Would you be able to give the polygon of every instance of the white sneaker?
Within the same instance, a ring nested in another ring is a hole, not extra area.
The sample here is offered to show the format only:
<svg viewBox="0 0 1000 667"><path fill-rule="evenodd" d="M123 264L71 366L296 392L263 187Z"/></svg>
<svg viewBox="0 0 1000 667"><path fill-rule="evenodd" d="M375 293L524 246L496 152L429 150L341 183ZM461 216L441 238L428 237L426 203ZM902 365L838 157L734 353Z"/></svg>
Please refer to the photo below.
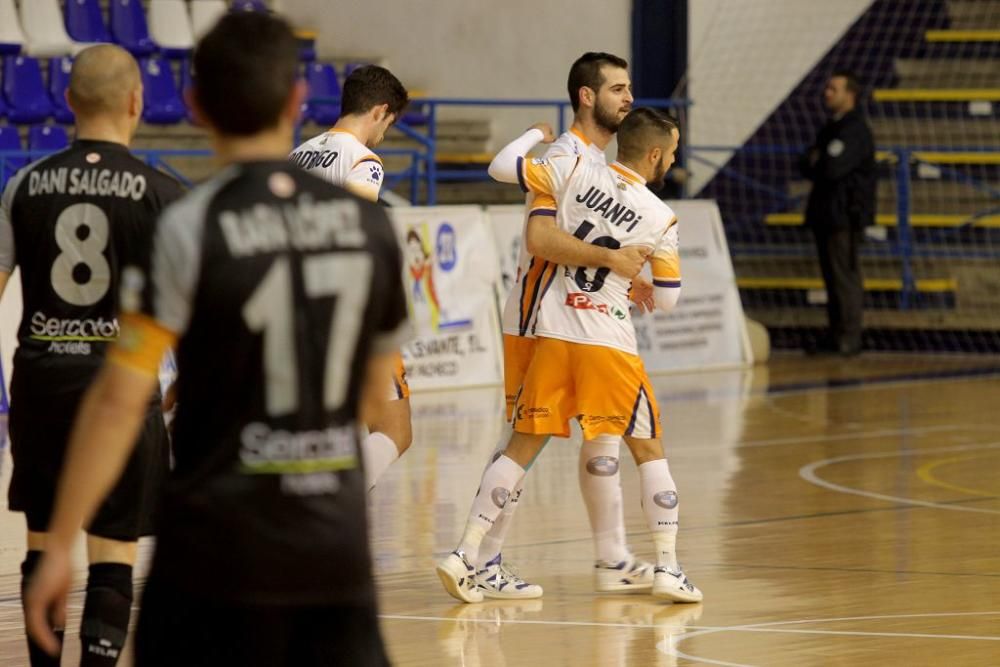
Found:
<svg viewBox="0 0 1000 667"><path fill-rule="evenodd" d="M488 562L483 569L476 572L475 578L479 590L485 598L498 599L525 599L538 598L542 596L543 590L541 586L529 583L520 578L512 567L502 561L502 555L498 554L495 558Z"/></svg>
<svg viewBox="0 0 1000 667"><path fill-rule="evenodd" d="M653 596L668 599L675 602L688 603L699 602L703 601L703 593L689 581L680 567L675 571L665 567L656 566L654 573Z"/></svg>
<svg viewBox="0 0 1000 667"><path fill-rule="evenodd" d="M602 592L641 591L651 589L654 579L653 572L654 568L652 564L630 556L625 560L615 563L604 561L598 561L595 565L595 579L597 591Z"/></svg>
<svg viewBox="0 0 1000 667"><path fill-rule="evenodd" d="M475 581L474 568L468 561L462 551L456 550L439 563L436 568L437 573L449 595L463 602L474 603L483 601L483 595L478 589Z"/></svg>

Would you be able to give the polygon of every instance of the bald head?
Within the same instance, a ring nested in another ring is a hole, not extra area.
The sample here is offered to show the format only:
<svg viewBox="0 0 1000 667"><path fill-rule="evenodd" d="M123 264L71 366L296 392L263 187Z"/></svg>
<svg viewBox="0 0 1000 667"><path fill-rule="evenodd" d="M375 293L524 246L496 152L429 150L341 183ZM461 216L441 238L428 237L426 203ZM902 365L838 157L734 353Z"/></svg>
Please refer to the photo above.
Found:
<svg viewBox="0 0 1000 667"><path fill-rule="evenodd" d="M68 101L77 116L90 117L98 115L121 116L128 115L134 93L141 88L141 75L135 59L121 47L109 44L101 44L87 48L78 54L73 64L68 91Z"/></svg>

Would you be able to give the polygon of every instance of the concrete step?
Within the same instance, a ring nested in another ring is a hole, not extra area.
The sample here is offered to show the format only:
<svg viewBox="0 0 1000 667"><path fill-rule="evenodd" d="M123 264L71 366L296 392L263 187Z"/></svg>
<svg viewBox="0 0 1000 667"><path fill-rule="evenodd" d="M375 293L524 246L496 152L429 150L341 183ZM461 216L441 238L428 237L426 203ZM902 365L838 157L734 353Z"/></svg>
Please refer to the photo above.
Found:
<svg viewBox="0 0 1000 667"><path fill-rule="evenodd" d="M996 0L948 0L947 8L952 30L980 30L1000 28L1000 3Z"/></svg>
<svg viewBox="0 0 1000 667"><path fill-rule="evenodd" d="M988 58L971 58L951 59L896 59L895 70L900 79L897 87L905 89L918 88L958 88L983 89L1000 87L1000 59Z"/></svg>
<svg viewBox="0 0 1000 667"><path fill-rule="evenodd" d="M467 183L439 183L437 187L437 204L441 205L462 204L476 204L480 205L499 204L523 204L525 200L523 192L515 186L488 181ZM409 182L399 184L393 191L406 199L410 198ZM418 190L419 201L424 201L426 188L421 180Z"/></svg>
<svg viewBox="0 0 1000 667"><path fill-rule="evenodd" d="M988 193L963 183L945 180L923 180L915 179L910 182L910 193L911 211L917 213L940 214L959 214L970 215L1000 207L1000 202ZM896 211L896 184L892 181L879 181L877 187L877 208L879 212L890 213ZM807 197L812 184L807 181L794 181L788 184L788 191L791 196ZM985 182L985 186L1000 190L1000 183Z"/></svg>
<svg viewBox="0 0 1000 667"><path fill-rule="evenodd" d="M906 146L949 146L964 147L996 145L1000 136L1000 119L987 118L974 120L966 118L959 122L949 119L912 118L871 118L870 122L878 145L885 146L893 145Z"/></svg>

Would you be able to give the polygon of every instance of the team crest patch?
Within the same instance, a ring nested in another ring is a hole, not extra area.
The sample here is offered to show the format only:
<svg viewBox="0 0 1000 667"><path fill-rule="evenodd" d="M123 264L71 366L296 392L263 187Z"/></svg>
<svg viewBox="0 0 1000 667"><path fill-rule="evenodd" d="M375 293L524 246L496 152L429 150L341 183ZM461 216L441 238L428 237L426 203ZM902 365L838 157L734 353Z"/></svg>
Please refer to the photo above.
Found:
<svg viewBox="0 0 1000 667"><path fill-rule="evenodd" d="M618 472L619 466L619 461L616 457L608 456L599 456L590 459L586 464L588 472L596 476L612 476Z"/></svg>
<svg viewBox="0 0 1000 667"><path fill-rule="evenodd" d="M381 182L383 174L381 166L374 164L370 167L370 180L375 183Z"/></svg>
<svg viewBox="0 0 1000 667"><path fill-rule="evenodd" d="M268 187L272 194L281 198L287 198L293 195L296 189L294 179L288 174L281 172L277 172L270 175L268 179Z"/></svg>
<svg viewBox="0 0 1000 667"><path fill-rule="evenodd" d="M844 142L838 139L834 139L829 143L827 147L827 151L830 156L835 158L839 156L844 152L845 146Z"/></svg>
<svg viewBox="0 0 1000 667"><path fill-rule="evenodd" d="M536 166L541 166L547 164L547 161L543 158L533 158L531 161L532 164Z"/></svg>
<svg viewBox="0 0 1000 667"><path fill-rule="evenodd" d="M653 499L655 504L665 509L672 509L676 507L678 503L677 491L664 491L654 495Z"/></svg>
<svg viewBox="0 0 1000 667"><path fill-rule="evenodd" d="M506 504L510 494L510 490L500 487L495 487L491 493L491 498L493 502L498 508L502 509Z"/></svg>

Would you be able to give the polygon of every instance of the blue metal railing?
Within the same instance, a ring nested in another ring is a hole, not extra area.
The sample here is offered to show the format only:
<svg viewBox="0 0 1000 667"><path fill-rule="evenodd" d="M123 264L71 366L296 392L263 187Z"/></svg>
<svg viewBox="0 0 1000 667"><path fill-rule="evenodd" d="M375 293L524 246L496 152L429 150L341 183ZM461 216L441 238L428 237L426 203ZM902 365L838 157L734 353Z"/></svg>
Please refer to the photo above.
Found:
<svg viewBox="0 0 1000 667"><path fill-rule="evenodd" d="M511 107L548 109L555 113L555 126L559 133L565 131L571 105L566 99L500 99L478 98L417 98L411 103L425 119L424 132L403 121L396 123L395 128L418 144L419 148L386 148L376 150L380 156L407 156L411 160L406 168L386 173L385 185L391 188L404 179L409 179L410 199L413 204L435 205L437 201L436 184L442 180L489 180L485 168L464 170L438 170L437 165L437 110L442 107ZM186 185L190 185L191 181L169 163L170 158L209 158L211 153L205 150L145 149L133 151L152 165L163 169ZM0 182L5 182L7 176L15 170L25 158L29 161L44 156L45 151L0 151ZM634 100L634 105L677 110L681 117L691 104L689 100L677 98L642 98ZM340 106L340 97L314 97L309 99L309 103ZM419 195L421 181L425 185L423 202ZM296 130L296 144L301 142L301 127Z"/></svg>
<svg viewBox="0 0 1000 667"><path fill-rule="evenodd" d="M438 109L444 107L477 107L488 108L497 107L540 108L547 109L555 114L555 126L559 134L565 131L571 105L566 99L500 99L478 98L415 98L410 105L425 118L425 131L421 132L413 126L401 121L394 126L406 136L418 142L423 147L420 176L426 187L423 204L436 205L437 198L436 185L443 180L484 181L489 179L485 168L456 170L440 170L437 166L437 127ZM690 100L679 98L640 98L633 101L633 106L647 106L664 109L675 109L683 116L684 112L691 104ZM309 99L310 103L339 105L340 99L336 97L316 97ZM411 200L417 204L418 198L411 188ZM378 150L378 154L388 154L387 150Z"/></svg>
<svg viewBox="0 0 1000 667"><path fill-rule="evenodd" d="M170 159L212 159L212 151L205 149L137 149L132 151L134 155L145 161L152 167L161 169L175 178L187 187L191 187L194 182L171 163ZM378 151L383 156L405 156L410 158L409 165L402 169L385 172L385 187L392 188L404 179L409 179L411 192L417 193L420 174L420 165L424 157L418 149L399 148ZM0 151L0 184L4 183L18 169L27 164L51 153L51 151L27 150Z"/></svg>

